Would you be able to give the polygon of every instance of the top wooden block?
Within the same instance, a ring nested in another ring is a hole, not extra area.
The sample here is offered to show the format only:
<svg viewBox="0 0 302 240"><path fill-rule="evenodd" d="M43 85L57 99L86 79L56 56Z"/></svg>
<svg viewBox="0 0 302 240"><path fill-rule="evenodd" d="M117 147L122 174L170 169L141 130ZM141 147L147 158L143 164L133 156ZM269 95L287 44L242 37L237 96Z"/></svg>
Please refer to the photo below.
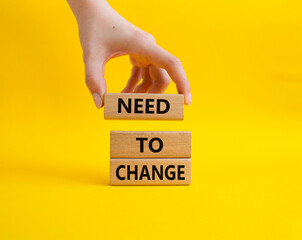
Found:
<svg viewBox="0 0 302 240"><path fill-rule="evenodd" d="M104 119L137 119L168 120L184 120L184 95L178 94L151 94L129 93L107 93L104 97Z"/></svg>

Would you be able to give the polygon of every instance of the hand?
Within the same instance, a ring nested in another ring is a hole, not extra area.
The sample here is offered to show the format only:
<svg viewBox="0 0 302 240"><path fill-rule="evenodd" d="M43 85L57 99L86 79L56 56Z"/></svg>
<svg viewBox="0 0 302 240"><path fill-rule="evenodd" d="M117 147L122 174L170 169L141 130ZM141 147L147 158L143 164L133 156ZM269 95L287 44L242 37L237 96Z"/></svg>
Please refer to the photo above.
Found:
<svg viewBox="0 0 302 240"><path fill-rule="evenodd" d="M133 66L131 75L126 86L122 92L127 93L135 92L136 93L164 93L170 82L170 78L174 81L177 87L178 93L185 95L185 104L190 105L191 101L190 85L180 61L168 52L157 45L153 36L139 29L127 21L122 17L104 0L67 0L78 22L80 39L83 51L83 55L85 66L85 77L87 86L93 96L97 108L103 107L103 96L106 91L106 82L104 78L104 67L106 62L112 58L128 54L131 62ZM138 85L142 77L142 83Z"/></svg>

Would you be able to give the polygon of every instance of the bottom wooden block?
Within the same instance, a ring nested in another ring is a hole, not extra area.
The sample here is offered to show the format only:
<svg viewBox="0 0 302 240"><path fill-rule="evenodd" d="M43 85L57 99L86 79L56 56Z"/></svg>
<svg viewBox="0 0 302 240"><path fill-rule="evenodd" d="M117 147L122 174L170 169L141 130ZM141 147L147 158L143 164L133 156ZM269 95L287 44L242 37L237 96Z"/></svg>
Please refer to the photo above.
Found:
<svg viewBox="0 0 302 240"><path fill-rule="evenodd" d="M110 159L110 184L113 185L189 185L191 181L191 159L172 159Z"/></svg>

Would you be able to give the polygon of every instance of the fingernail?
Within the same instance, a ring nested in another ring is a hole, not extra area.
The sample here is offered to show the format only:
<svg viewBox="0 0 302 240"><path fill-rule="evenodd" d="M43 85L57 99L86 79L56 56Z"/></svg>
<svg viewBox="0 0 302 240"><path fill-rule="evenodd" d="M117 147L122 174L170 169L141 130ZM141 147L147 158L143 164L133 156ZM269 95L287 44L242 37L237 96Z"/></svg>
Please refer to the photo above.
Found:
<svg viewBox="0 0 302 240"><path fill-rule="evenodd" d="M98 109L102 107L102 103L103 103L102 99L100 95L96 93L93 94L93 99L95 103L95 104Z"/></svg>
<svg viewBox="0 0 302 240"><path fill-rule="evenodd" d="M189 107L191 105L191 101L192 97L191 96L191 92L190 92L187 97L187 103Z"/></svg>

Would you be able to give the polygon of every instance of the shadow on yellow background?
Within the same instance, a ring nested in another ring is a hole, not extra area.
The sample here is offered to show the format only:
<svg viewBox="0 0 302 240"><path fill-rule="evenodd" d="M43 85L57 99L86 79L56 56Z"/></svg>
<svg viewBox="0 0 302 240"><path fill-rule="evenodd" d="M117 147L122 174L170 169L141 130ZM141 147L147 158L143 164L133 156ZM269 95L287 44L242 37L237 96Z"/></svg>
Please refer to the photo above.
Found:
<svg viewBox="0 0 302 240"><path fill-rule="evenodd" d="M244 239L302 239L301 171L302 147L302 1L283 0L209 1L109 0L110 4L123 16L138 27L154 35L160 45L181 59L192 86L192 107L185 107L185 121L103 121L103 110L96 109L84 82L84 69L76 22L65 1L17 1L0 2L0 110L0 184L1 188L0 209L0 239ZM151 130L192 131L192 185L183 187L109 187L109 130ZM122 57L109 62L106 67L106 76L109 92L121 92L130 74L130 65L127 57ZM175 87L172 83L167 92L176 93Z"/></svg>

